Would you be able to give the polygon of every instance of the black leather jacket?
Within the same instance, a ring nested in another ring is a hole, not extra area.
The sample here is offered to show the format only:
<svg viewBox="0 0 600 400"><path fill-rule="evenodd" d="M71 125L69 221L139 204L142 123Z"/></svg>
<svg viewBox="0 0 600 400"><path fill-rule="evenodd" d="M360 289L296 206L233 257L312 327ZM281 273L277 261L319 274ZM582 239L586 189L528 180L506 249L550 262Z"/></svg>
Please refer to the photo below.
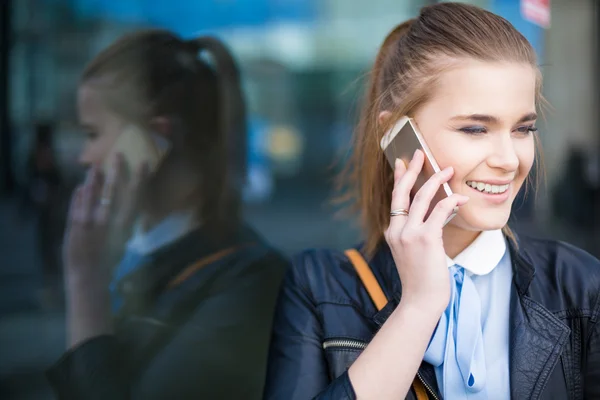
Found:
<svg viewBox="0 0 600 400"><path fill-rule="evenodd" d="M401 296L401 283L388 247L383 246L369 262L379 283L390 301L381 311L377 311L351 264L342 252L319 250L308 251L296 257L293 266L284 280L275 317L265 393L265 399L305 400L310 399L356 399L347 370L398 304ZM580 249L561 242L536 240L522 237L518 239L518 246L510 245L514 275L511 296L510 341L510 365L511 399L600 399L600 261ZM428 390L430 398L441 399L432 365L422 362L418 375ZM411 390L406 399L416 399Z"/></svg>
<svg viewBox="0 0 600 400"><path fill-rule="evenodd" d="M248 228L243 227L225 240L216 242L210 232L196 231L154 253L152 261L120 282L120 291L125 300L123 310L116 318L116 335L98 336L69 351L46 374L59 399L77 400L186 399L260 399L263 391L268 347L276 298L288 262Z"/></svg>

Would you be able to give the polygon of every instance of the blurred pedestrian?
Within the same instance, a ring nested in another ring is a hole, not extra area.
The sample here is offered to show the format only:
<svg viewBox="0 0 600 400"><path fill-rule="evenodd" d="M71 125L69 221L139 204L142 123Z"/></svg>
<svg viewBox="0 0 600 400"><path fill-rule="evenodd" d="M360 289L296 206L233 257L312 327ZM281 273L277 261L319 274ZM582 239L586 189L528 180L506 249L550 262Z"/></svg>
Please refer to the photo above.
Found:
<svg viewBox="0 0 600 400"><path fill-rule="evenodd" d="M126 35L98 55L87 67L80 82L78 96L79 117L88 137L79 161L90 169L85 182L73 194L64 251L67 297L68 351L47 374L59 399L257 399L261 397L272 313L282 273L288 263L242 220L240 199L245 163L246 120L238 70L232 56L220 41L206 36L186 41L167 31L149 30Z"/></svg>
<svg viewBox="0 0 600 400"><path fill-rule="evenodd" d="M571 146L567 153L567 160L555 185L552 191L552 201L553 217L564 224L569 228L573 228L588 231L595 226L596 221L594 217L596 205L594 201L594 186L591 179L591 174L589 174L588 157L584 151L576 146Z"/></svg>
<svg viewBox="0 0 600 400"><path fill-rule="evenodd" d="M37 245L42 267L42 305L50 307L60 306L61 293L61 260L60 255L64 229L65 214L61 202L64 184L58 164L54 144L54 124L49 121L35 123L33 145L27 159L24 192L20 210L21 214L32 212L36 219Z"/></svg>

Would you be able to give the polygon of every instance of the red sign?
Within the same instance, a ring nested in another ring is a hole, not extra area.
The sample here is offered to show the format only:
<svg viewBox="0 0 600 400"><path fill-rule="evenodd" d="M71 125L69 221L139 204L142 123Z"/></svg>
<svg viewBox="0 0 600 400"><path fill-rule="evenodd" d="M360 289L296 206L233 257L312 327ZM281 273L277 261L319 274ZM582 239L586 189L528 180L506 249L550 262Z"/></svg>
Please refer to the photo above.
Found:
<svg viewBox="0 0 600 400"><path fill-rule="evenodd" d="M523 18L533 23L545 28L550 28L550 0L521 0L521 13Z"/></svg>

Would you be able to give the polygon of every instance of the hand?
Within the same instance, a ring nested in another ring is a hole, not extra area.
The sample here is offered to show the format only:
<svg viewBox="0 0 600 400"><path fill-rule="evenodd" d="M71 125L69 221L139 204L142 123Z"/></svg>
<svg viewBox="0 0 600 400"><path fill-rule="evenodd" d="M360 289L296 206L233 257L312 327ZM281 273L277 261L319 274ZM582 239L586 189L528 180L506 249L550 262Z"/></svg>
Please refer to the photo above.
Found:
<svg viewBox="0 0 600 400"><path fill-rule="evenodd" d="M110 269L108 264L115 262L122 253L124 245L131 232L131 228L136 216L137 207L141 186L147 174L147 167L143 166L129 179L125 176L122 156L118 154L108 175L104 177L97 167L93 167L89 170L85 183L77 188L74 192L69 212L64 248L63 247L66 274L96 278L106 277Z"/></svg>
<svg viewBox="0 0 600 400"><path fill-rule="evenodd" d="M392 210L405 209L410 211L408 216L400 215L391 217L389 226L385 233L385 238L391 250L402 284L402 302L415 303L419 306L426 304L441 312L447 306L450 295L450 285L442 236L443 225L455 208L463 205L468 201L468 197L455 194L439 202L427 217L431 202L442 184L448 181L453 176L453 169L449 167L431 177L419 190L410 204L410 193L423 167L424 153L417 149L407 169L401 160L396 160L394 178L394 186L391 205Z"/></svg>

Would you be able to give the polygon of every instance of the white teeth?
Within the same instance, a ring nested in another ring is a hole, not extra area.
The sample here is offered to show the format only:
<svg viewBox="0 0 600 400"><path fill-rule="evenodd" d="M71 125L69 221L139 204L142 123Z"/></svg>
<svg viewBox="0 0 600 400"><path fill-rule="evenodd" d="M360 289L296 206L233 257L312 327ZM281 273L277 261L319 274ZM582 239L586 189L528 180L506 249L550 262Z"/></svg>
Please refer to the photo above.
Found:
<svg viewBox="0 0 600 400"><path fill-rule="evenodd" d="M500 194L505 192L508 188L510 184L500 185L494 185L488 184L481 182L471 181L467 181L467 184L471 187L485 193Z"/></svg>

